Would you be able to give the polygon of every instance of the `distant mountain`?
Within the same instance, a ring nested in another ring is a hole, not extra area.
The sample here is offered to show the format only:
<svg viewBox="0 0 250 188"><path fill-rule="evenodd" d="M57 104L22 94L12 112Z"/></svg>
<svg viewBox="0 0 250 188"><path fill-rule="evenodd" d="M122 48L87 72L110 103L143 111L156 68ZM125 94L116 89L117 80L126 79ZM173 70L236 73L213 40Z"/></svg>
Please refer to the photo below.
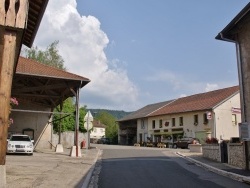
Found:
<svg viewBox="0 0 250 188"><path fill-rule="evenodd" d="M131 113L133 112L127 112L120 110L116 110L100 109L86 109L90 111L93 116L97 115L100 111L104 111L110 114L116 118L117 120L122 118L126 116Z"/></svg>

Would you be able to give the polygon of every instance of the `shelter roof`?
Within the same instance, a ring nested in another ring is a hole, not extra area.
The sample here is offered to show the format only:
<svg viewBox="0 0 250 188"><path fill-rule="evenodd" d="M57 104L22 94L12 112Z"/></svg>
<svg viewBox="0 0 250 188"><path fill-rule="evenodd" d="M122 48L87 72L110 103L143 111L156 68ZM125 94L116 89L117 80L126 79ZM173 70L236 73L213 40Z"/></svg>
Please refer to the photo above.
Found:
<svg viewBox="0 0 250 188"><path fill-rule="evenodd" d="M241 27L241 26L245 21L249 20L250 12L250 3L248 3L236 16L224 29L220 32L219 33L215 38L219 40L221 40L233 42L236 40L235 37L235 35Z"/></svg>
<svg viewBox="0 0 250 188"><path fill-rule="evenodd" d="M60 79L76 80L85 81L89 81L89 79L63 70L56 68L43 64L31 59L25 58L20 56L19 59L16 71L16 74L24 74L32 76L39 76L55 78Z"/></svg>
<svg viewBox="0 0 250 188"><path fill-rule="evenodd" d="M13 78L12 89L12 97L18 98L18 100L22 100L33 103L53 108L69 97L73 97L78 88L82 88L91 81L87 78L58 69L38 62L33 60L22 57L20 57L17 65L16 72Z"/></svg>
<svg viewBox="0 0 250 188"><path fill-rule="evenodd" d="M141 118L143 118L149 115L155 111L158 110L163 107L171 103L172 101L173 103L173 100L169 100L169 101L162 102L151 104L148 105L134 112L133 112L119 120L118 120L119 122L124 121L136 119Z"/></svg>
<svg viewBox="0 0 250 188"><path fill-rule="evenodd" d="M25 31L23 38L23 44L27 46L27 47L31 47L35 38L43 16L49 0L29 0L28 21L27 19L27 28Z"/></svg>
<svg viewBox="0 0 250 188"><path fill-rule="evenodd" d="M182 113L186 112L197 111L210 110L216 107L225 101L238 93L239 93L239 86L235 86L227 88L212 91L204 93L197 94L185 97L179 98L171 103L160 109L148 115L149 116L155 116L169 114Z"/></svg>

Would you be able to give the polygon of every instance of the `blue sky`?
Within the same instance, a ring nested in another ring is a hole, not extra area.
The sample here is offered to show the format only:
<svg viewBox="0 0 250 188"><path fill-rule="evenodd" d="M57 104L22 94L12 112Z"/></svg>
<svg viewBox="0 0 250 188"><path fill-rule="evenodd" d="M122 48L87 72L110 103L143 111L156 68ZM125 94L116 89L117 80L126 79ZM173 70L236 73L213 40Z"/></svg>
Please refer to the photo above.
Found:
<svg viewBox="0 0 250 188"><path fill-rule="evenodd" d="M207 1L191 0L187 1L183 0L145 0L141 1L127 0L88 0L52 0L48 5L34 44L40 48L44 48L54 41L59 39L59 52L65 60L65 65L70 72L89 78L91 82L81 90L80 103L90 108L103 108L129 111L136 110L146 105L190 95L227 87L238 85L238 79L235 44L216 40L215 36L241 11L248 2L247 0L213 0Z"/></svg>

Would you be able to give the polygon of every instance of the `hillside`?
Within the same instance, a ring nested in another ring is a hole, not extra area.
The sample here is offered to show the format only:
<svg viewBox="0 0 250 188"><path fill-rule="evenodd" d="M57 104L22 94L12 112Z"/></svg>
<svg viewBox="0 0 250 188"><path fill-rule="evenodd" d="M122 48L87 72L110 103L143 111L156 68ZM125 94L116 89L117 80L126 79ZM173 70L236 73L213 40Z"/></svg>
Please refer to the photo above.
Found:
<svg viewBox="0 0 250 188"><path fill-rule="evenodd" d="M122 118L126 116L132 112L127 112L119 110L115 110L101 109L86 109L90 111L93 116L94 116L100 112L100 111L104 111L107 112L116 118L117 120Z"/></svg>

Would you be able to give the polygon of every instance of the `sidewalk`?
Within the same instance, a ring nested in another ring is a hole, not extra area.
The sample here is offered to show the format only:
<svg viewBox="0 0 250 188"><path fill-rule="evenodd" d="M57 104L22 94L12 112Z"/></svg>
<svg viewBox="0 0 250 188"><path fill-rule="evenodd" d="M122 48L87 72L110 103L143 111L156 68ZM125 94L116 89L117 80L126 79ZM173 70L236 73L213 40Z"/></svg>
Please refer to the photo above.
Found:
<svg viewBox="0 0 250 188"><path fill-rule="evenodd" d="M88 187L90 181L91 175L93 171L100 152L100 150L96 148L85 149L81 149L82 157L70 157L70 149L64 148L64 152L57 153L52 150L38 150L34 152L33 156L19 155L7 155L6 160L6 170L7 188L13 188L17 187L22 188L32 187L45 188L52 188L56 187L65 188L84 188Z"/></svg>
<svg viewBox="0 0 250 188"><path fill-rule="evenodd" d="M202 154L203 153L197 153L186 151L176 152L176 154L186 159L191 162L195 163L197 165L207 169L213 172L230 178L238 181L243 182L250 184L250 171L248 170L241 169L230 165L226 163L222 163L211 160L203 157Z"/></svg>

